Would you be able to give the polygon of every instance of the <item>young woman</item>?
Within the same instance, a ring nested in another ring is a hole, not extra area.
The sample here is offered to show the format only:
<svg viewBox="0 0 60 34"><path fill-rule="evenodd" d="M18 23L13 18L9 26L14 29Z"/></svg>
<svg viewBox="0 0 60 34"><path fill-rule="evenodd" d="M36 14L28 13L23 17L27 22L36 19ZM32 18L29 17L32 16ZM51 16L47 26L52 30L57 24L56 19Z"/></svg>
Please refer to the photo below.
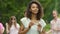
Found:
<svg viewBox="0 0 60 34"><path fill-rule="evenodd" d="M4 27L1 21L0 24L0 34L3 34L4 32Z"/></svg>
<svg viewBox="0 0 60 34"><path fill-rule="evenodd" d="M53 10L52 15L53 13L53 20L51 20L51 30L46 33L49 34L51 31L52 33L53 34L60 34L60 18L58 18L58 15L57 10Z"/></svg>
<svg viewBox="0 0 60 34"><path fill-rule="evenodd" d="M41 4L37 1L31 1L28 5L26 13L26 16L20 20L22 22L21 27L19 33L20 34L40 34L41 31L42 33L44 26L45 28L46 23L45 22L41 17L42 17L42 9Z"/></svg>
<svg viewBox="0 0 60 34"><path fill-rule="evenodd" d="M18 31L20 27L19 24L18 24L15 16L11 16L9 21L10 22L6 23L6 33L9 34L18 34Z"/></svg>

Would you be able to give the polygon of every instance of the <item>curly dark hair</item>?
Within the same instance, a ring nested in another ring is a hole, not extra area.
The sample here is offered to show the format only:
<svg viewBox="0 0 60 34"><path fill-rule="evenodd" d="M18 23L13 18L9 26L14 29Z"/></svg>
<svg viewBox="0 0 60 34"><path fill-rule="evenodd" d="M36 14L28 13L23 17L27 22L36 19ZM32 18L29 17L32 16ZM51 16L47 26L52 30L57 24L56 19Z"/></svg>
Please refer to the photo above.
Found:
<svg viewBox="0 0 60 34"><path fill-rule="evenodd" d="M38 10L39 9L37 14L36 17L37 20L40 20L41 16L42 18L43 10L41 4L37 1L30 1L27 7L27 11L25 12L27 12L26 16L31 19L32 14L30 10L32 4L34 3L38 6Z"/></svg>

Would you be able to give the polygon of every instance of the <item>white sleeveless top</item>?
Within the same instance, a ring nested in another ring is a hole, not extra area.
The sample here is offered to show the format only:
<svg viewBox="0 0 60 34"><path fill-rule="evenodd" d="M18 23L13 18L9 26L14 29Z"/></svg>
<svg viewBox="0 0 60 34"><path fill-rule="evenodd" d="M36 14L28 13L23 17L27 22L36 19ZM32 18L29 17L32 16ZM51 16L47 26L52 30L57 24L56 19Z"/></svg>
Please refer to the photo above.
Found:
<svg viewBox="0 0 60 34"><path fill-rule="evenodd" d="M19 29L20 27L18 23L16 23L17 28L16 29L14 25L11 26L10 31L9 33L12 34L18 34Z"/></svg>
<svg viewBox="0 0 60 34"><path fill-rule="evenodd" d="M33 25L29 31L28 30L27 34L39 34L37 27L37 25ZM25 17L21 19L21 21L23 24L26 29L29 25L29 24L31 21L29 18ZM42 27L41 30L42 32L42 30L45 26L46 24L42 18L39 23L39 25L40 23Z"/></svg>

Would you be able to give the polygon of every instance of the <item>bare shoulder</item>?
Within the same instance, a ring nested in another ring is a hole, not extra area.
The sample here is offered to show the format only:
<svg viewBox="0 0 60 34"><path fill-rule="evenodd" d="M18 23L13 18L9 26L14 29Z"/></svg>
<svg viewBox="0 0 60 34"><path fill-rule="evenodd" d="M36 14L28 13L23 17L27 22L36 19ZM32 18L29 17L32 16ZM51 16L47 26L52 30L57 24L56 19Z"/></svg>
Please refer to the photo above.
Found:
<svg viewBox="0 0 60 34"><path fill-rule="evenodd" d="M27 17L24 17L19 20L21 21L27 20Z"/></svg>

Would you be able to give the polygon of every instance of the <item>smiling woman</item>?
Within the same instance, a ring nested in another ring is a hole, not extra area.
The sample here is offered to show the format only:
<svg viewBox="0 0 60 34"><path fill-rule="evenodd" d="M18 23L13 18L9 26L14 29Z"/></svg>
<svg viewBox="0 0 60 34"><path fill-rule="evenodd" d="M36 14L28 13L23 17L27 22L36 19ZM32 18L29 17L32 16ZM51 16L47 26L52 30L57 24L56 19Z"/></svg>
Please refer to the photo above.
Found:
<svg viewBox="0 0 60 34"><path fill-rule="evenodd" d="M29 2L29 3L27 7L26 16L24 18L20 19L20 20L22 24L20 29L19 34L40 34L45 33L44 34L46 33L42 31L45 29L43 29L46 25L45 21L42 19L42 10L43 12L41 4L37 1L33 1ZM41 33L41 32L42 32L43 33Z"/></svg>

